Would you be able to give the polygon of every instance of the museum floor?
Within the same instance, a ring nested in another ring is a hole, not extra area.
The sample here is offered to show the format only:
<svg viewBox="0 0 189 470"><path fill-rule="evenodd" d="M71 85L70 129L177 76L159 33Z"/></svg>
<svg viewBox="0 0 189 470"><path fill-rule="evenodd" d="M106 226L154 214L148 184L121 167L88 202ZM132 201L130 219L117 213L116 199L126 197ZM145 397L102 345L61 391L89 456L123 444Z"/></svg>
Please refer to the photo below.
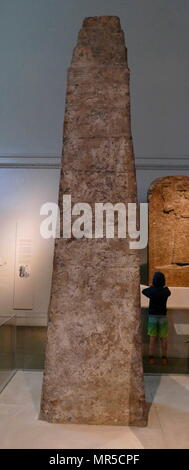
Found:
<svg viewBox="0 0 189 470"><path fill-rule="evenodd" d="M0 448L31 448L35 449L40 448L104 448L108 449L113 448L130 448L134 449L145 448L189 448L189 375L145 375L146 396L149 407L149 419L147 428L129 427L94 426L78 425L65 425L51 424L38 420L40 398L42 379L42 371L18 371L0 395Z"/></svg>
<svg viewBox="0 0 189 470"><path fill-rule="evenodd" d="M35 370L44 368L44 362L46 338L47 331L45 327L35 327L19 326L17 329L17 341L16 364L16 369L26 370L33 369ZM182 349L185 349L186 353L186 357L169 357L169 361L165 371L165 366L161 366L161 361L157 358L156 364L152 366L149 365L148 356L148 338L146 332L147 328L146 323L143 319L143 343L144 355L143 360L144 372L152 374L160 373L175 374L189 374L189 345L184 345L184 339L181 341L183 342ZM175 337L175 344L178 345L178 339ZM10 366L9 361L7 364L7 368ZM4 367L5 365L5 357L4 359ZM5 337L5 330L4 335ZM1 355L2 357L2 350Z"/></svg>

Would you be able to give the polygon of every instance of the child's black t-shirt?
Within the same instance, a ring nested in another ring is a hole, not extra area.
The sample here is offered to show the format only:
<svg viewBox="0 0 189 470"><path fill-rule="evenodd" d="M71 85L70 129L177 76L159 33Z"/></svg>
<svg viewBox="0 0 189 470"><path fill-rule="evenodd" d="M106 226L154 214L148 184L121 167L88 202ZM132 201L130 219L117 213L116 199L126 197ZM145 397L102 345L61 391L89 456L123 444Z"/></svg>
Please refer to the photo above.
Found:
<svg viewBox="0 0 189 470"><path fill-rule="evenodd" d="M168 287L160 287L150 286L150 287L143 289L142 292L144 295L150 299L149 308L149 315L166 315L167 311L167 310L166 306L168 297L172 294Z"/></svg>

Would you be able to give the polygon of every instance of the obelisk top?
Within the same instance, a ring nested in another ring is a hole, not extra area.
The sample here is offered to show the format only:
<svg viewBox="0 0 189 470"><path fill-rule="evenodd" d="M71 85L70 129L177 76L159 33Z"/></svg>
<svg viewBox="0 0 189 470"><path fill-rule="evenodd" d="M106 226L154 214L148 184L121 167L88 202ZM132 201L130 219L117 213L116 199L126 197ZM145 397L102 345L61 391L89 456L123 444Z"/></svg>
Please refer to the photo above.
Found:
<svg viewBox="0 0 189 470"><path fill-rule="evenodd" d="M87 17L83 22L83 27L86 28L109 28L113 29L117 31L120 31L121 29L120 21L119 17L115 16L96 16L94 17Z"/></svg>
<svg viewBox="0 0 189 470"><path fill-rule="evenodd" d="M72 60L71 67L101 67L123 66L127 67L127 57L124 37L124 33L121 28L120 19L115 16L98 16L94 17L89 17L84 19L81 30L79 31L77 45L74 50Z"/></svg>

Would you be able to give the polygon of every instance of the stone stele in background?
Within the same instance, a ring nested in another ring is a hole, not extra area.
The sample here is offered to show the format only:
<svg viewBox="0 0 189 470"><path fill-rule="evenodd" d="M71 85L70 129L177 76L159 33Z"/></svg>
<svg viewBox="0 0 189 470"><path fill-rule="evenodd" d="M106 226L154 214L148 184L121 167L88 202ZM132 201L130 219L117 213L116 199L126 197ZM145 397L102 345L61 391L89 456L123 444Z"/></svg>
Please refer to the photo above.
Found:
<svg viewBox="0 0 189 470"><path fill-rule="evenodd" d="M138 253L129 249L128 238L75 239L72 235L71 239L60 238L56 240L48 328L48 336L40 418L55 423L76 423L114 425L146 425L146 420L141 345L141 329L139 261ZM64 128L64 146L59 198L60 205L64 194L71 195L72 203L81 202L89 203L93 207L96 202L126 203L136 201L136 183L130 119L129 72L123 32L118 17L94 17L85 19L79 34L68 75L67 95Z"/></svg>
<svg viewBox="0 0 189 470"><path fill-rule="evenodd" d="M189 177L177 175L179 176L169 176L157 179L151 185L148 192L149 212L149 283L151 283L153 275L155 271L161 271L166 275L166 285L180 287L189 287Z"/></svg>

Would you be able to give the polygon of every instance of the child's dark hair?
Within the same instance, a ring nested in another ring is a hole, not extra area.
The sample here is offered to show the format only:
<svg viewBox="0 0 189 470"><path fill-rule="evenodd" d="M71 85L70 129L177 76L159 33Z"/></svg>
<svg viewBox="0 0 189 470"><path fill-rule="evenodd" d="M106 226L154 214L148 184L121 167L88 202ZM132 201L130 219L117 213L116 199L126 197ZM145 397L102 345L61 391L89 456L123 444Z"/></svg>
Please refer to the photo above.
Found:
<svg viewBox="0 0 189 470"><path fill-rule="evenodd" d="M165 276L162 272L155 272L153 278L152 283L154 287L164 287L166 283Z"/></svg>

